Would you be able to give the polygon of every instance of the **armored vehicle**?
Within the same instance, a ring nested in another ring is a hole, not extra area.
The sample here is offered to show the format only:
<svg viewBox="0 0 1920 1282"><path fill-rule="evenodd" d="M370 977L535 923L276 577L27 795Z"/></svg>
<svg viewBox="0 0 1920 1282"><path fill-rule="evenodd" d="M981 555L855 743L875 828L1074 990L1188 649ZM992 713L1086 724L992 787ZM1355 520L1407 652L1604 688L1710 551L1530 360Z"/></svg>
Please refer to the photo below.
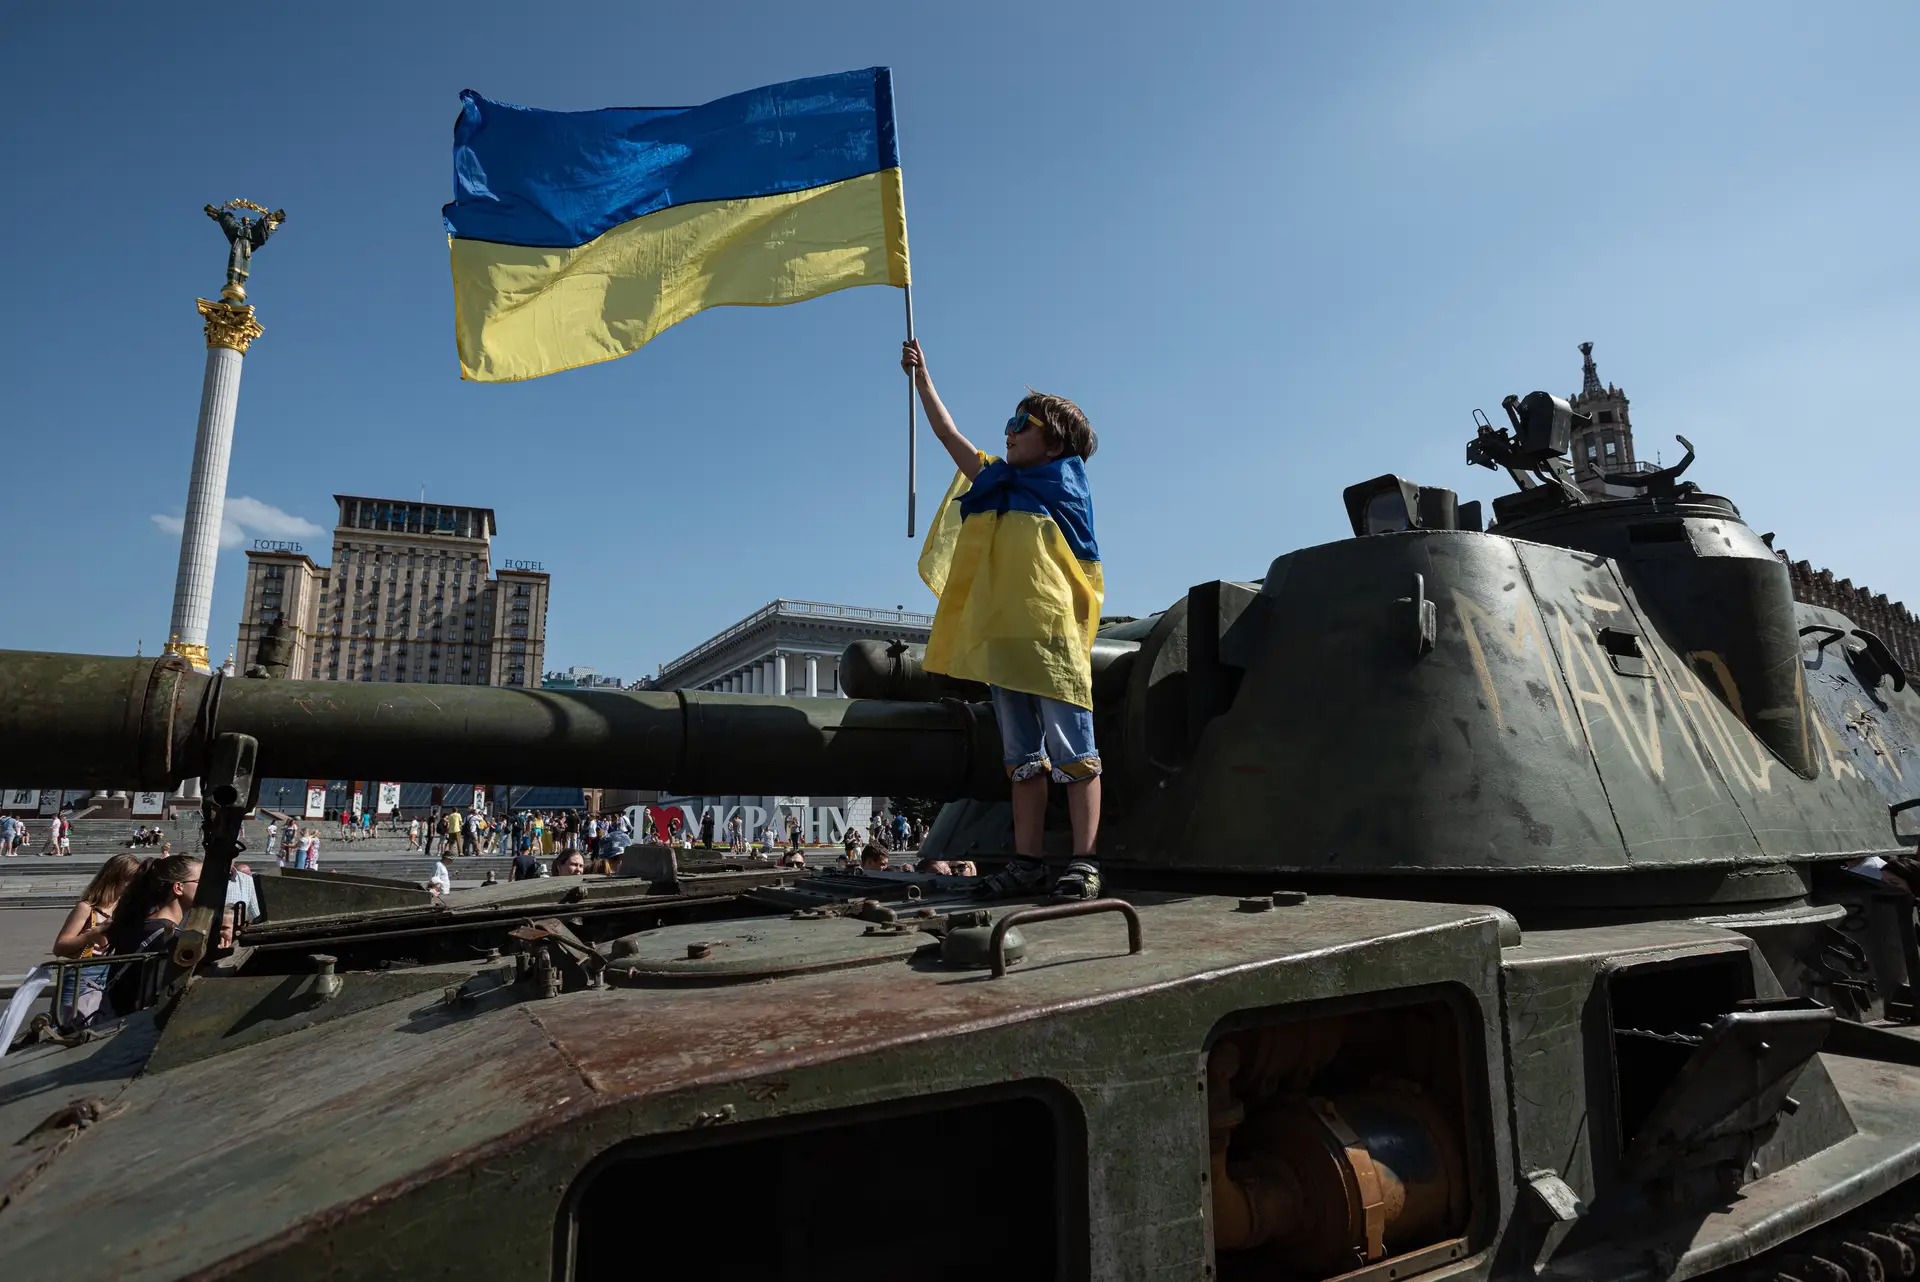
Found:
<svg viewBox="0 0 1920 1282"><path fill-rule="evenodd" d="M615 1278L650 1270L725 1278L1365 1279L1871 1280L1915 1277L1920 1234L1920 1069L1913 900L1902 879L1920 787L1920 704L1893 649L1843 615L1794 601L1786 569L1730 502L1668 470L1632 476L1634 496L1594 501L1570 481L1568 402L1535 392L1479 428L1468 457L1520 482L1482 517L1448 491L1387 476L1346 491L1353 537L1280 555L1261 580L1201 582L1159 615L1107 625L1093 654L1108 811L1100 845L1110 898L1068 905L975 900L970 879L923 872L687 872L662 848L631 848L618 874L457 891L441 902L410 886L342 876L263 876L264 916L224 951L211 928L259 776L468 777L730 793L885 793L948 799L924 853L991 864L1008 852L1006 787L990 706L898 644L855 647L847 701L703 693L506 690L203 676L171 660L0 654L0 774L133 789L203 780L208 864L149 1008L78 1034L51 1029L0 1059L0 1274L24 1278Z"/></svg>

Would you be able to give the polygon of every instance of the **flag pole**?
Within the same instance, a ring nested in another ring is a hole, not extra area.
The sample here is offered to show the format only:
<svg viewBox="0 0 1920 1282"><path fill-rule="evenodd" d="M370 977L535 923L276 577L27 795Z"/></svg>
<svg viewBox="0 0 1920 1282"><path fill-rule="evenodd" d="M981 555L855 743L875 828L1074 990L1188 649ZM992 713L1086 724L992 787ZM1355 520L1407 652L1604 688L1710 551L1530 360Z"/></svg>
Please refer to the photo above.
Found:
<svg viewBox="0 0 1920 1282"><path fill-rule="evenodd" d="M917 396L914 381L914 371L908 370L909 428L907 514L907 538L914 538L916 530L917 470ZM914 341L914 322L910 282L904 288L907 342Z"/></svg>

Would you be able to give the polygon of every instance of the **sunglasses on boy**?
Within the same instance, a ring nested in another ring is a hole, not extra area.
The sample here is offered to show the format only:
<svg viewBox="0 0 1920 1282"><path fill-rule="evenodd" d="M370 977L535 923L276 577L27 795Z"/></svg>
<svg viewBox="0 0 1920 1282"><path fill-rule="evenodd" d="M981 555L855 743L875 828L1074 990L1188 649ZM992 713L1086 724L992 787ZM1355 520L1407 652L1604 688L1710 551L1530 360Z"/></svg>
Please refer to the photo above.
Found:
<svg viewBox="0 0 1920 1282"><path fill-rule="evenodd" d="M1037 427L1043 426L1043 421L1031 413L1016 412L1007 422L1004 434L1010 437L1018 435L1027 430L1030 426Z"/></svg>

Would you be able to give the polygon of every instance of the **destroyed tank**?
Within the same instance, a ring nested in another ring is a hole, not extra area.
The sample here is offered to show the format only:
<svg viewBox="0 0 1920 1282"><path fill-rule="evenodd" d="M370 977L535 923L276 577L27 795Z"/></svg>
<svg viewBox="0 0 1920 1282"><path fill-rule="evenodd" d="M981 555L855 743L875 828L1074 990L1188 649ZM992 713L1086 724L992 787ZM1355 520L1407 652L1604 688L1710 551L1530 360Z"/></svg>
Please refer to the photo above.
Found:
<svg viewBox="0 0 1920 1282"><path fill-rule="evenodd" d="M49 1033L0 1060L0 1271L10 1277L603 1279L651 1265L723 1278L1410 1279L1882 1280L1920 1272L1920 1074L1913 899L1900 888L1920 786L1920 705L1889 645L1841 614L1794 601L1786 569L1730 502L1667 470L1631 476L1632 497L1593 500L1568 475L1569 404L1536 392L1478 431L1468 459L1510 471L1522 488L1479 510L1391 475L1345 492L1354 537L1278 556L1261 580L1201 582L1160 615L1106 625L1094 649L1096 720L1106 766L1102 901L974 901L969 879L911 872L688 871L665 848L630 847L619 873L452 892L332 873L259 877L264 913L226 954L209 947L224 874L260 776L465 777L713 793L876 793L947 799L925 853L994 863L1008 852L1006 786L991 707L896 643L853 648L845 702L709 693L343 684L198 675L176 661L0 653L0 776L149 789L202 779L208 866L151 1008L85 1034Z"/></svg>

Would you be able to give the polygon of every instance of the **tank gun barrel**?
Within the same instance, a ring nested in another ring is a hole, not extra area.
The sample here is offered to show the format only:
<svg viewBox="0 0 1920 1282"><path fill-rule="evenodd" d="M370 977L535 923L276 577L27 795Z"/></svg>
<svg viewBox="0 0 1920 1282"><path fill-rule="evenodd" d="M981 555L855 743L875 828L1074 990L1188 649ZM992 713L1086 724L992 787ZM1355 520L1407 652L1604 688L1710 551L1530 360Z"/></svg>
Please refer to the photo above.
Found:
<svg viewBox="0 0 1920 1282"><path fill-rule="evenodd" d="M693 691L570 691L472 686L250 679L196 673L176 658L138 659L0 651L0 686L11 693L0 705L0 778L56 780L70 786L156 789L202 774L215 735L241 732L259 741L259 772L264 776L409 779L465 777L518 783L657 788L688 794L741 792L908 795L938 798L1005 796L998 735L990 710L957 703L781 698Z"/></svg>

